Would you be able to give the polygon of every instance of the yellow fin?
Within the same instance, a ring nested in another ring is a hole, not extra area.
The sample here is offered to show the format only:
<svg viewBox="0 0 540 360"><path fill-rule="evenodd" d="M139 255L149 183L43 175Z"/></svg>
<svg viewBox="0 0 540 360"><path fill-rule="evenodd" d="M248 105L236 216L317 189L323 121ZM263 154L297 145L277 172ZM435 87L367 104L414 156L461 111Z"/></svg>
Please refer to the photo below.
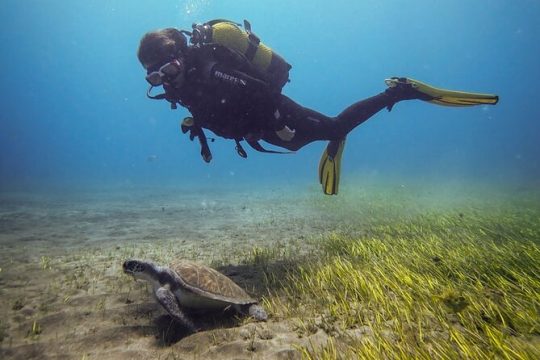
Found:
<svg viewBox="0 0 540 360"><path fill-rule="evenodd" d="M498 95L450 90L438 88L414 79L408 78L400 78L395 77L385 80L386 85L390 87L395 87L399 83L404 83L409 84L416 90L433 98L432 100L424 100L438 105L447 106L463 106L486 105L494 105L498 103L499 99Z"/></svg>
<svg viewBox="0 0 540 360"><path fill-rule="evenodd" d="M341 166L341 159L345 144L345 139L337 141L330 141L323 153L319 163L319 181L322 186L323 192L328 195L337 195L339 187L339 183Z"/></svg>

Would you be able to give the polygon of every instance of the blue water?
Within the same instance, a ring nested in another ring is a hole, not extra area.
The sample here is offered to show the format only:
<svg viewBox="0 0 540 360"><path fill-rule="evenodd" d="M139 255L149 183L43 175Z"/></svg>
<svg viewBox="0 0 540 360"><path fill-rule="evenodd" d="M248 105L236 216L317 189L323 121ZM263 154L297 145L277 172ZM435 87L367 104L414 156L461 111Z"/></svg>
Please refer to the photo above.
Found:
<svg viewBox="0 0 540 360"><path fill-rule="evenodd" d="M398 104L390 114L384 110L350 134L342 166L347 187L355 185L351 180L375 174L379 178L455 179L538 186L540 177L540 117L538 87L540 83L540 3L536 0L447 1L415 0L411 1L393 0L336 1L306 0L287 2L275 0L110 1L3 0L0 12L1 75L0 150L0 191L74 187L151 186L191 184L284 183L290 180L315 187L318 159L326 143L313 143L293 155L270 155L250 151L248 160L237 156L232 141L220 139L210 144L215 158L210 165L201 161L198 144L179 132L179 121L188 113L183 108L172 112L166 102L147 100L145 74L135 55L139 40L147 30L172 26L189 29L192 23L221 17L237 21L249 18L255 32L293 65L290 82L283 92L304 105L333 116L355 101L383 91L386 76L410 76L442 87L500 94L501 102L495 107L444 108L417 101Z"/></svg>

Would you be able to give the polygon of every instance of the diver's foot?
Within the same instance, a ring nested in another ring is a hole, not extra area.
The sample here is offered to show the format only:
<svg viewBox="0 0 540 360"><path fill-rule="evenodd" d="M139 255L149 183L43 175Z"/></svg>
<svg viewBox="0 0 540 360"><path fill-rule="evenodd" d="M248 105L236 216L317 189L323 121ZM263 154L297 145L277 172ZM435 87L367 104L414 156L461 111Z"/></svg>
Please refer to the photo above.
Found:
<svg viewBox="0 0 540 360"><path fill-rule="evenodd" d="M384 81L388 87L384 93L391 98L391 103L387 107L389 112L395 104L400 101L417 99L424 100L428 101L434 99L428 95L417 90L414 83L409 81L409 79L405 77L392 77Z"/></svg>
<svg viewBox="0 0 540 360"><path fill-rule="evenodd" d="M393 78L386 79L385 82L388 87L384 92L391 97L396 102L404 100L420 99L423 100L431 100L432 97L419 91L415 88L414 83L410 82L408 78L404 77L391 77Z"/></svg>

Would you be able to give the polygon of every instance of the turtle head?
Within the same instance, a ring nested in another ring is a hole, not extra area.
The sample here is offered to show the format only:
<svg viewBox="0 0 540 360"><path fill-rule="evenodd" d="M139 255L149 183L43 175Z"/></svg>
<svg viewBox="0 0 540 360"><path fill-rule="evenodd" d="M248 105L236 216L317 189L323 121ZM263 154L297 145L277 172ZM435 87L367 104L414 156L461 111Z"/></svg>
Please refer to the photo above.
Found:
<svg viewBox="0 0 540 360"><path fill-rule="evenodd" d="M123 270L125 274L131 275L135 278L145 280L154 279L156 272L156 266L150 262L132 259L128 259L123 264Z"/></svg>

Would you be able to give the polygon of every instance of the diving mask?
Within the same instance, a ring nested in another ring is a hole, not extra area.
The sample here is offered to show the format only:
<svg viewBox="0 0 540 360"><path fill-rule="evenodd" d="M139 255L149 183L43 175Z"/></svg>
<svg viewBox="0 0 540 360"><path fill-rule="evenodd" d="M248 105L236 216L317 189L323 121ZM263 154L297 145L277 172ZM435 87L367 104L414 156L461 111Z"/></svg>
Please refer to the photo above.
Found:
<svg viewBox="0 0 540 360"><path fill-rule="evenodd" d="M146 77L147 82L152 86L158 86L162 85L167 82L171 82L177 80L177 77L183 73L184 69L183 63L176 59L175 59L161 66L158 70L149 72Z"/></svg>

